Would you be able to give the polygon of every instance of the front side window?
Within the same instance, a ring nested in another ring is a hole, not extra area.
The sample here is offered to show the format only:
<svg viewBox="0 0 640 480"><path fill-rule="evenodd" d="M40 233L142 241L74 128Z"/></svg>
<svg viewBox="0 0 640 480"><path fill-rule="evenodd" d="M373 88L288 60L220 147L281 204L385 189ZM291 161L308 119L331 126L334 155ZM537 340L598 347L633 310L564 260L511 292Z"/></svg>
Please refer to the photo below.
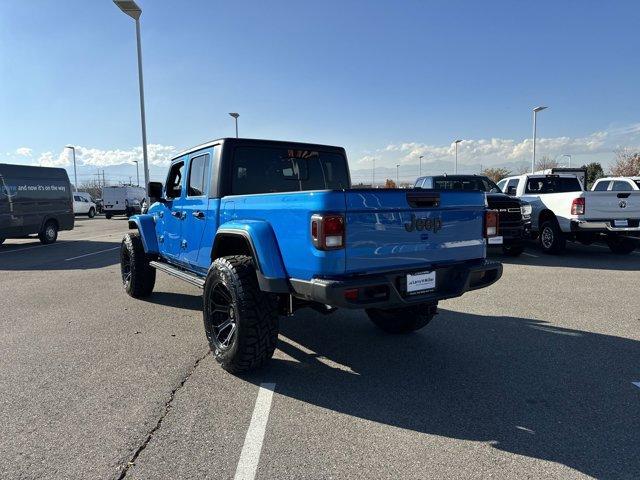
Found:
<svg viewBox="0 0 640 480"><path fill-rule="evenodd" d="M519 183L519 179L513 179L509 180L506 186L506 190L505 193L509 195L516 195L517 189Z"/></svg>
<svg viewBox="0 0 640 480"><path fill-rule="evenodd" d="M200 196L205 195L206 177L209 161L209 155L205 154L192 158L190 162L189 173L189 179L187 193L188 196Z"/></svg>
<svg viewBox="0 0 640 480"><path fill-rule="evenodd" d="M343 156L337 153L294 149L289 149L285 147L237 147L234 153L231 192L236 195L248 194L349 188L349 181L346 160Z"/></svg>
<svg viewBox="0 0 640 480"><path fill-rule="evenodd" d="M82 201L81 197L80 197L76 195L74 195L74 200L78 202L81 202Z"/></svg>
<svg viewBox="0 0 640 480"><path fill-rule="evenodd" d="M167 198L178 198L181 196L183 180L184 166L184 161L180 161L172 165L167 179L166 188L166 194Z"/></svg>

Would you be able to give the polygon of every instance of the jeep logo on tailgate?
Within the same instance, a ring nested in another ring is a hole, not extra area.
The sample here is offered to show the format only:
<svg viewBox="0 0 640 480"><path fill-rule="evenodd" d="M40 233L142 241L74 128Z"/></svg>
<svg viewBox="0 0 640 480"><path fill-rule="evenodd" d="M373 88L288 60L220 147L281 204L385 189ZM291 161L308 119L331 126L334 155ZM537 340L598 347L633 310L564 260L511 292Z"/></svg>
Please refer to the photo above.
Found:
<svg viewBox="0 0 640 480"><path fill-rule="evenodd" d="M435 233L442 228L442 221L440 217L432 218L418 218L413 214L411 214L411 222L403 224L407 232L427 230L428 231L430 230Z"/></svg>

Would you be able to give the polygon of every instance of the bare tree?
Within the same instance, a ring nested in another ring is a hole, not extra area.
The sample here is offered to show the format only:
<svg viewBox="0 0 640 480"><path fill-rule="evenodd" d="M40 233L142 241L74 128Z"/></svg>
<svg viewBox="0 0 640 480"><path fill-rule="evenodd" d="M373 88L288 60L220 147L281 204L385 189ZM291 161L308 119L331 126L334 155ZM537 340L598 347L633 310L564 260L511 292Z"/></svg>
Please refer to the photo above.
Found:
<svg viewBox="0 0 640 480"><path fill-rule="evenodd" d="M616 158L613 165L610 170L612 175L617 176L631 176L640 175L640 152L634 152L627 148L620 148L614 151Z"/></svg>
<svg viewBox="0 0 640 480"><path fill-rule="evenodd" d="M102 198L102 186L100 182L96 179L92 179L83 182L78 185L78 191L89 193L94 200L98 198Z"/></svg>
<svg viewBox="0 0 640 480"><path fill-rule="evenodd" d="M511 171L505 168L486 168L480 173L489 178L496 183L500 180L510 175Z"/></svg>
<svg viewBox="0 0 640 480"><path fill-rule="evenodd" d="M541 158L537 160L536 165L536 170L545 170L549 169L556 168L559 166L558 162L554 159L552 159L548 156L542 156Z"/></svg>

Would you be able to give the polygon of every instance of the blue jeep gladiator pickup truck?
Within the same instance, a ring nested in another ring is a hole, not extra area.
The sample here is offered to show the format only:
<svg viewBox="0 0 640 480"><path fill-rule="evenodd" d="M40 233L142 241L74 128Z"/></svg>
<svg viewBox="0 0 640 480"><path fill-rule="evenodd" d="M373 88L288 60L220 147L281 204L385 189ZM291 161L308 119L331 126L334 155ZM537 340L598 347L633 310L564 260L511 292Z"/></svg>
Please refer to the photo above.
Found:
<svg viewBox="0 0 640 480"><path fill-rule="evenodd" d="M502 276L502 264L486 260L486 236L497 234L497 215L486 209L484 192L465 192L388 189L351 189L346 153L343 148L312 144L231 138L212 141L184 152L172 159L165 185L150 182L149 194L153 202L146 214L132 216L128 224L139 231L126 234L121 245L121 275L126 292L134 298L151 295L158 270L202 288L205 332L216 360L229 372L245 372L268 362L276 348L279 315L290 314L306 306L327 314L338 308L364 309L374 324L390 333L410 332L425 326L437 312L438 301L490 285Z"/></svg>

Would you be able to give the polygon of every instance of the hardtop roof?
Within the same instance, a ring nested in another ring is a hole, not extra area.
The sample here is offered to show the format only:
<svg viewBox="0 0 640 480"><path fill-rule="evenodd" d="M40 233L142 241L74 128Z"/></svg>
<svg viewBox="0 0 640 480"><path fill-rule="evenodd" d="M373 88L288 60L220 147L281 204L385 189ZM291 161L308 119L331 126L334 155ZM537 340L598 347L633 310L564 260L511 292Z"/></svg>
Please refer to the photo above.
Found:
<svg viewBox="0 0 640 480"><path fill-rule="evenodd" d="M183 156L208 148L217 144L246 145L266 146L270 145L275 146L293 146L308 149L319 149L345 152L343 147L320 144L300 142L279 140L257 139L244 138L224 137L200 144L182 151L171 158L171 161L175 160Z"/></svg>

